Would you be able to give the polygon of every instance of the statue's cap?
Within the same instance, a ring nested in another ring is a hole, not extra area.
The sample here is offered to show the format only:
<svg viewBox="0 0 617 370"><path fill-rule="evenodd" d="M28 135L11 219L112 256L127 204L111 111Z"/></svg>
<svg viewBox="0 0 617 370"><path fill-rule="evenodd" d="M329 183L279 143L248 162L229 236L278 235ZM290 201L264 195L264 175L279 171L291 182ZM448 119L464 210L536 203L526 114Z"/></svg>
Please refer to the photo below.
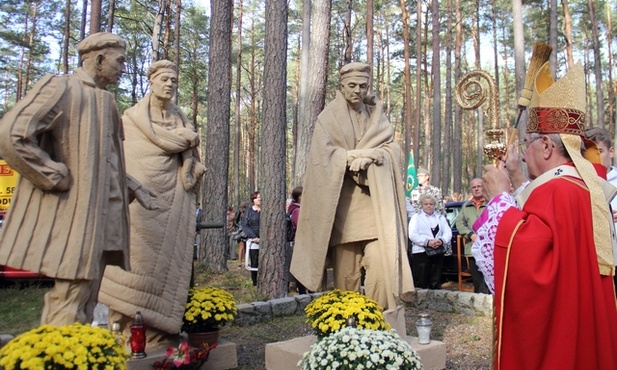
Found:
<svg viewBox="0 0 617 370"><path fill-rule="evenodd" d="M149 68L147 72L147 78L151 81L158 75L165 72L177 74L177 68L175 64L171 61L167 60L160 60L153 63Z"/></svg>
<svg viewBox="0 0 617 370"><path fill-rule="evenodd" d="M126 42L120 37L114 34L105 32L99 32L90 35L82 40L77 46L78 53L81 55L84 55L90 52L104 49L109 48L117 48L126 49Z"/></svg>
<svg viewBox="0 0 617 370"><path fill-rule="evenodd" d="M343 66L340 70L340 79L342 80L349 77L359 77L370 78L371 68L369 64L358 62L352 62Z"/></svg>

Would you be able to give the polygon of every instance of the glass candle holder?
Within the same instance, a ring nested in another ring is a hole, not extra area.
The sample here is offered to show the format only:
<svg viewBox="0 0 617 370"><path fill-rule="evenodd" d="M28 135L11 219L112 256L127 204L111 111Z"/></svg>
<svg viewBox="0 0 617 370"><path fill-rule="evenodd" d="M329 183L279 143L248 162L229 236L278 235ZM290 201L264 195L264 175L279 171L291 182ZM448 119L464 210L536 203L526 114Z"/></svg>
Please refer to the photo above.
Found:
<svg viewBox="0 0 617 370"><path fill-rule="evenodd" d="M137 359L145 358L147 356L145 352L146 342L146 328L144 322L143 317L140 311L137 311L134 321L130 328L131 333L130 344L131 350L131 354L132 358Z"/></svg>
<svg viewBox="0 0 617 370"><path fill-rule="evenodd" d="M430 344L430 336L432 325L430 318L428 313L419 313L419 317L415 323L418 335L418 344Z"/></svg>

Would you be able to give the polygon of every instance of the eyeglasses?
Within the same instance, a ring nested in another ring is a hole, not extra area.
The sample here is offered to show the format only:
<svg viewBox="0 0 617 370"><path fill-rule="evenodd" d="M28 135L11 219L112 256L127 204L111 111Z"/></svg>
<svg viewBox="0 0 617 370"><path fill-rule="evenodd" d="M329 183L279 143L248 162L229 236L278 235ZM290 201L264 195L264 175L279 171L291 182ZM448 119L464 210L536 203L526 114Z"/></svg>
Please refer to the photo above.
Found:
<svg viewBox="0 0 617 370"><path fill-rule="evenodd" d="M541 136L534 138L529 141L524 141L518 145L521 153L527 152L526 151L531 144L535 141L542 138Z"/></svg>

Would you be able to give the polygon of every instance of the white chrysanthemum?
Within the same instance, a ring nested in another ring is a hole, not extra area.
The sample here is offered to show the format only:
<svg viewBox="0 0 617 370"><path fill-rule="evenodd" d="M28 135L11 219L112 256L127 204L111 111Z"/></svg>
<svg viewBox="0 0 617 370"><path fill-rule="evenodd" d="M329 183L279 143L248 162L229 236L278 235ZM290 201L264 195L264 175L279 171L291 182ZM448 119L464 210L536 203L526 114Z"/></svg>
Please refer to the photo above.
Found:
<svg viewBox="0 0 617 370"><path fill-rule="evenodd" d="M303 370L313 369L324 370L330 369L345 370L369 369L370 368L408 370L417 370L422 368L417 353L393 331L389 332L379 331L357 328L344 328L339 331L323 338L312 346L310 352L305 353L299 366ZM354 342L358 342L356 346L348 345Z"/></svg>

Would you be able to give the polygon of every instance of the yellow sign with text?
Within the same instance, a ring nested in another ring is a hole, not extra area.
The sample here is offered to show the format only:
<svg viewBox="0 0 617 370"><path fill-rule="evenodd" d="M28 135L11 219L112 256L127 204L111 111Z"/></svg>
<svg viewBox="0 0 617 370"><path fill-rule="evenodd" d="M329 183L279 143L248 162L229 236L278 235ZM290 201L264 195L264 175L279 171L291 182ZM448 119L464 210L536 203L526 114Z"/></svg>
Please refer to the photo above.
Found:
<svg viewBox="0 0 617 370"><path fill-rule="evenodd" d="M9 208L19 174L11 168L4 160L0 160L0 212L6 212Z"/></svg>

